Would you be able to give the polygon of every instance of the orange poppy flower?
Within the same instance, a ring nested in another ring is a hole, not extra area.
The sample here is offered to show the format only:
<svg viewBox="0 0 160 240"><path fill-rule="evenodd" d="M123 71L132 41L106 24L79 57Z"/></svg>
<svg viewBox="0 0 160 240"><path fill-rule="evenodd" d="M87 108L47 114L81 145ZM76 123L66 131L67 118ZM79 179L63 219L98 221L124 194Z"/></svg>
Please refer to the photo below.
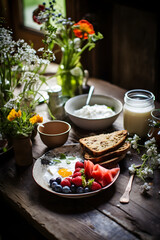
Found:
<svg viewBox="0 0 160 240"><path fill-rule="evenodd" d="M76 37L81 38L88 39L88 35L90 34L94 34L95 32L92 24L90 23L86 20L80 20L79 22L74 24L75 28L74 27L73 31Z"/></svg>

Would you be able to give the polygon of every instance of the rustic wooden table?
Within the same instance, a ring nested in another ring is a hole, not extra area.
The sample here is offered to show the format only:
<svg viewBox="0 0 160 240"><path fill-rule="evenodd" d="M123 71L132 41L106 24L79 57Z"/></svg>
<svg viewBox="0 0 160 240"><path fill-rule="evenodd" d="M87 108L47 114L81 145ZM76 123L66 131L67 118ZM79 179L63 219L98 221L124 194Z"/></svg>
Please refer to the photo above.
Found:
<svg viewBox="0 0 160 240"><path fill-rule="evenodd" d="M45 239L74 240L79 239L83 240L104 239L121 239L125 240L134 239L160 239L160 171L156 170L151 191L148 195L141 195L139 191L140 184L135 177L130 195L130 202L127 204L121 204L119 200L124 191L129 179L128 167L133 163L137 163L140 159L136 152L132 150L132 153L127 155L120 163L121 174L115 183L109 188L97 195L88 198L80 199L69 199L61 198L40 188L34 181L32 175L32 171L33 165L22 170L15 166L14 159L12 155L0 161L0 196L4 199L7 204L12 206L17 211L39 232L43 235ZM117 98L123 102L125 90L102 80L94 79L90 79L89 84L95 85L95 93L100 94L109 95ZM33 146L33 151L34 161L48 150L42 142L37 133ZM80 137L86 136L90 133L72 126L72 129L67 144L77 142ZM121 114L110 129L106 129L105 132L123 129L123 112ZM42 114L45 110L45 106L41 105L39 109Z"/></svg>

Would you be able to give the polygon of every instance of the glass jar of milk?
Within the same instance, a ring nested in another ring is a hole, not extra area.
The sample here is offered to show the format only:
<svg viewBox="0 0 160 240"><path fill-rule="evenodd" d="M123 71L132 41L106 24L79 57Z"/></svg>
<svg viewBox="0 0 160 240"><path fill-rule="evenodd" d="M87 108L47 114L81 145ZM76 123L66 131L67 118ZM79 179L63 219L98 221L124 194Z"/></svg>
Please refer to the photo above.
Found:
<svg viewBox="0 0 160 240"><path fill-rule="evenodd" d="M154 102L155 98L153 94L147 90L135 89L136 90L131 90L126 93L124 99L124 107L123 112L124 124L124 128L128 131L130 135L136 134L141 137L146 137L149 129L148 121L151 117L151 112L155 107Z"/></svg>

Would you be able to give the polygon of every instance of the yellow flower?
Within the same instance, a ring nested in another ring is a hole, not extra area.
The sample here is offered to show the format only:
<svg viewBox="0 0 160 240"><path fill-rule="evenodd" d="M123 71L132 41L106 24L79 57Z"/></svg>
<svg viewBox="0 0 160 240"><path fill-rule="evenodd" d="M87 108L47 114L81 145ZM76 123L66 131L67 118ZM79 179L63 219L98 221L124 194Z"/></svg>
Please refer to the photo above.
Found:
<svg viewBox="0 0 160 240"><path fill-rule="evenodd" d="M38 116L40 115L36 115L34 116L29 119L30 123L35 124L35 123L39 123L43 122L43 117Z"/></svg>
<svg viewBox="0 0 160 240"><path fill-rule="evenodd" d="M16 109L12 109L7 117L8 120L11 121L12 121L16 118L20 118L21 116L21 111L20 109L17 113L15 110Z"/></svg>

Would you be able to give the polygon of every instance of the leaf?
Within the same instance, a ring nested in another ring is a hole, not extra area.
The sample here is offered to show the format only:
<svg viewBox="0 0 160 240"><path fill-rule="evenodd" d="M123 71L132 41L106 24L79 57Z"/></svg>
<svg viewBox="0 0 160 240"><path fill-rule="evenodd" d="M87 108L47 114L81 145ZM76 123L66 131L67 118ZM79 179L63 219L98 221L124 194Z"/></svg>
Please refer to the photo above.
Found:
<svg viewBox="0 0 160 240"><path fill-rule="evenodd" d="M64 153L60 153L60 159L66 159L66 155Z"/></svg>
<svg viewBox="0 0 160 240"><path fill-rule="evenodd" d="M68 164L70 164L72 162L67 159L66 162Z"/></svg>
<svg viewBox="0 0 160 240"><path fill-rule="evenodd" d="M88 187L91 188L92 184L94 181L94 179L89 179L88 182Z"/></svg>
<svg viewBox="0 0 160 240"><path fill-rule="evenodd" d="M86 180L84 176L82 176L82 186L85 187L87 186L87 184Z"/></svg>
<svg viewBox="0 0 160 240"><path fill-rule="evenodd" d="M83 167L80 171L81 175L84 176L85 176L84 168Z"/></svg>
<svg viewBox="0 0 160 240"><path fill-rule="evenodd" d="M114 107L110 107L108 106L107 108L112 110L113 112L115 108Z"/></svg>
<svg viewBox="0 0 160 240"><path fill-rule="evenodd" d="M62 162L58 159L53 159L51 160L55 163L60 163Z"/></svg>
<svg viewBox="0 0 160 240"><path fill-rule="evenodd" d="M75 157L69 157L66 159L71 160L75 160L77 158Z"/></svg>

